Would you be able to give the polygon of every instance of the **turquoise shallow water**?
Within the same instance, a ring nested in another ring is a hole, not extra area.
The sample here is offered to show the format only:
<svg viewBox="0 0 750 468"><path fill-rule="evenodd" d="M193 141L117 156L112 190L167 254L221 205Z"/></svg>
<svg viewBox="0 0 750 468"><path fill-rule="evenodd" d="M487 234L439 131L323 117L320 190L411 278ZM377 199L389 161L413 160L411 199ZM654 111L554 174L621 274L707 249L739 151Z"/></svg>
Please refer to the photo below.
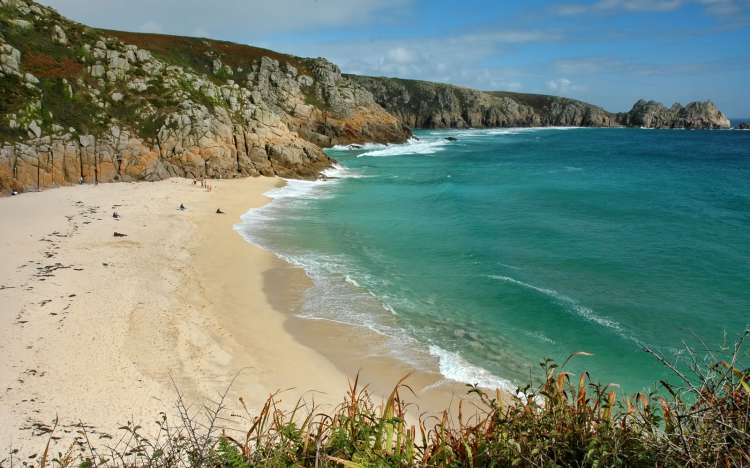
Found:
<svg viewBox="0 0 750 468"><path fill-rule="evenodd" d="M442 373L462 381L511 386L526 383L542 358L564 359L570 352L587 351L595 355L573 363L573 370L586 368L602 381L619 383L628 391L644 390L666 374L641 348L647 344L675 358L684 344L715 349L750 323L750 131L674 131L623 129L499 129L495 130L417 131L418 140L402 145L335 148L328 152L341 163L327 182L294 182L272 193L273 203L247 214L239 228L249 239L304 267L316 284L308 293L301 315L366 326L391 338L386 349L372 350L419 362L415 349L422 349L439 360Z"/></svg>

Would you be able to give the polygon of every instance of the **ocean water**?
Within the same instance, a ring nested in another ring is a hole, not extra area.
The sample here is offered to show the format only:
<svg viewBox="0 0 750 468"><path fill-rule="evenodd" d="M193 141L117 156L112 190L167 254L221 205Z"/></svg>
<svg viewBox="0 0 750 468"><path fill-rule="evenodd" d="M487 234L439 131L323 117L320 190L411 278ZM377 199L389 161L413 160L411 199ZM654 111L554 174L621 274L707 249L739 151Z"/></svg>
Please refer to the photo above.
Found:
<svg viewBox="0 0 750 468"><path fill-rule="evenodd" d="M328 153L340 162L325 182L290 181L286 187L270 192L273 202L244 216L237 228L247 238L305 269L316 285L307 292L301 317L332 320L369 328L390 338L382 349L373 349L372 354L390 354L422 367L437 358L442 374L457 380L512 389L538 375L540 361L546 357L562 362L571 352L586 351L594 356L573 360L570 370L588 369L598 381L616 383L629 393L649 388L668 373L642 349L650 345L672 359L680 359L684 346L716 350L750 324L750 132L616 129L547 128L523 129L416 131L417 140L401 145L332 148Z"/></svg>

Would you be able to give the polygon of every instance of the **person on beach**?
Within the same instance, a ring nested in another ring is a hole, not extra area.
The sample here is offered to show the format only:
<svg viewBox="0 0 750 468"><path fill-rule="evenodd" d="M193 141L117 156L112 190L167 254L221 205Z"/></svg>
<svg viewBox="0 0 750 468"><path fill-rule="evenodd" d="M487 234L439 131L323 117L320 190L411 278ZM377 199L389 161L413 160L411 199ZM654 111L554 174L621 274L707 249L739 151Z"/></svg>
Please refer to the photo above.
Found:
<svg viewBox="0 0 750 468"><path fill-rule="evenodd" d="M181 211L184 211L186 209L183 203L181 203L178 209Z"/></svg>
<svg viewBox="0 0 750 468"><path fill-rule="evenodd" d="M224 213L219 207L216 211L216 214L224 214Z"/></svg>

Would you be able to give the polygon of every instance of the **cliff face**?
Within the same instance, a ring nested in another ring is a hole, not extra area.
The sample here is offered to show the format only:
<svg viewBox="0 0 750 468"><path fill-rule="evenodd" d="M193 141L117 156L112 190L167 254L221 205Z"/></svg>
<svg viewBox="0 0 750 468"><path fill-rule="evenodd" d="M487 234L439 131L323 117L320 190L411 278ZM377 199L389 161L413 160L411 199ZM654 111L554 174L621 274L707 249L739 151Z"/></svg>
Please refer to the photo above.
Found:
<svg viewBox="0 0 750 468"><path fill-rule="evenodd" d="M67 20L53 10L27 0L0 0L0 190L33 188L85 181L152 180L173 176L200 177L230 177L261 174L311 178L332 163L320 146L373 141L402 142L411 134L399 120L382 109L367 90L343 75L337 67L324 59L304 59L246 46L210 40L95 30Z"/></svg>
<svg viewBox="0 0 750 468"><path fill-rule="evenodd" d="M450 85L403 79L368 77L351 75L350 78L372 92L377 102L391 113L398 116L410 127L435 128L558 126L618 126L615 116L598 107L578 101L561 97L499 92L486 92Z"/></svg>
<svg viewBox="0 0 750 468"><path fill-rule="evenodd" d="M669 109L660 103L652 101L639 100L629 112L618 115L619 120L625 125L652 128L685 128L689 129L700 128L729 128L731 124L728 118L710 101L700 102L693 102L685 106L676 103Z"/></svg>
<svg viewBox="0 0 750 468"><path fill-rule="evenodd" d="M553 96L504 92L486 92L450 85L411 80L357 76L351 75L351 79L371 91L378 103L391 113L398 116L408 125L414 127L434 128L558 126L578 126L601 127L629 126L655 128L730 128L729 120L710 102L693 102L684 107L678 104L669 109L661 104L650 101L638 101L629 112L616 114L608 112L600 107L576 100Z"/></svg>

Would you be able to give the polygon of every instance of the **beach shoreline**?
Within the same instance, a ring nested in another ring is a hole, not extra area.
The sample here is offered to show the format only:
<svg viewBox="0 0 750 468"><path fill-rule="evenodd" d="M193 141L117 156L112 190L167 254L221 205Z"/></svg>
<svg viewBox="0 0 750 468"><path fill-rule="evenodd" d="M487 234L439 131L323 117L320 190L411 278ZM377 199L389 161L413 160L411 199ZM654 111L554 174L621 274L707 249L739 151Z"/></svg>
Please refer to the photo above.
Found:
<svg viewBox="0 0 750 468"><path fill-rule="evenodd" d="M374 334L339 324L297 318L295 313L310 282L303 270L246 241L233 228L243 214L270 201L263 194L284 183L280 178L258 178L211 181L211 192L184 178L150 183L126 183L65 187L0 200L0 218L14 223L0 243L4 261L0 271L0 299L4 306L0 350L7 357L0 366L3 391L0 397L0 444L33 454L42 449L41 429L58 416L62 432L74 433L75 425L83 421L94 434L111 433L128 421L150 427L161 411L171 412L179 390L184 400L195 404L214 399L232 383L227 400L230 408L237 407L240 396L251 411L260 407L276 391L283 405L292 406L301 398L326 410L343 401L348 381L358 374L376 398L386 395L405 374L421 409L441 410L466 394L463 384L445 382L439 372L425 372L393 359L368 355L368 343L378 339Z"/></svg>

